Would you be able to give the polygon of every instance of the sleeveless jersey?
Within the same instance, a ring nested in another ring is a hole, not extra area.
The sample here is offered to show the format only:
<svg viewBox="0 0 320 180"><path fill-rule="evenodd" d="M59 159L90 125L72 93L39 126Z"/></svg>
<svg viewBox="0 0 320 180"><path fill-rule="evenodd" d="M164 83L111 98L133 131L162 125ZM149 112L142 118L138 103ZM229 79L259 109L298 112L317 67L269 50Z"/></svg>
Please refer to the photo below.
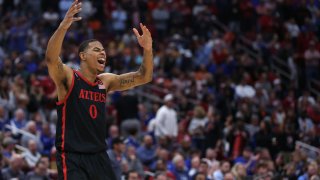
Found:
<svg viewBox="0 0 320 180"><path fill-rule="evenodd" d="M57 121L56 141L55 145L58 151L62 152L85 153L95 153L105 151L106 147L105 139L107 135L107 124L105 116L106 114L106 90L104 86L98 78L95 83L92 83L87 80L77 71L73 71L73 76L72 83L64 100L57 102L58 122Z"/></svg>

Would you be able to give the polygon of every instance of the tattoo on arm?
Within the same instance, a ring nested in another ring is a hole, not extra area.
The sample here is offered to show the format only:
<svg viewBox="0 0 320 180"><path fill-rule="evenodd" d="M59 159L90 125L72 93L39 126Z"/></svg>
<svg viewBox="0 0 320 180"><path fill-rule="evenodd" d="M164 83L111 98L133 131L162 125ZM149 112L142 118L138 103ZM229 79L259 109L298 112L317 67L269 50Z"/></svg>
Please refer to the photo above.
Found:
<svg viewBox="0 0 320 180"><path fill-rule="evenodd" d="M120 86L123 87L131 86L135 84L135 76L133 75L130 76L122 78L119 78Z"/></svg>

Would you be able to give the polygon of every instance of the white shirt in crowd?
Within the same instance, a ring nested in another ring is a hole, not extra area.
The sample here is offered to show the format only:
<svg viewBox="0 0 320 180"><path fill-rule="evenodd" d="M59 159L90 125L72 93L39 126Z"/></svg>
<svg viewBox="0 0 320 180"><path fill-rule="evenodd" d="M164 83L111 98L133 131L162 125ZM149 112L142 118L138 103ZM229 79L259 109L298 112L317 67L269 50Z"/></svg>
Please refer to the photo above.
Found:
<svg viewBox="0 0 320 180"><path fill-rule="evenodd" d="M171 136L176 137L178 133L178 127L177 114L175 110L166 106L167 105L163 105L157 112L155 119L155 125L156 123L155 131L155 135L159 137L166 136Z"/></svg>
<svg viewBox="0 0 320 180"><path fill-rule="evenodd" d="M238 84L240 85L237 85L235 89L236 93L237 96L241 98L251 98L255 96L255 90L252 86L248 85L244 85Z"/></svg>
<svg viewBox="0 0 320 180"><path fill-rule="evenodd" d="M40 160L41 156L42 155L38 152L35 153L37 154L33 154L29 151L27 151L22 154L22 155L26 161L29 167L35 167L36 163Z"/></svg>
<svg viewBox="0 0 320 180"><path fill-rule="evenodd" d="M194 130L200 127L203 128L205 127L208 121L208 117L207 119L206 117L201 119L199 118L194 118L192 119L188 128L188 132L192 134Z"/></svg>

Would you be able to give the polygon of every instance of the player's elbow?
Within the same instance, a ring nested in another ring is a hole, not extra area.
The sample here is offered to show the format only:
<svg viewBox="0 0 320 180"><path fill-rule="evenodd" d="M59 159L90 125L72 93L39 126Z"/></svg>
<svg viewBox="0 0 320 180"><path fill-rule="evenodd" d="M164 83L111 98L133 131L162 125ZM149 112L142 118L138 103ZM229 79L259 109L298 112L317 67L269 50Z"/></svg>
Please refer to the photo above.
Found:
<svg viewBox="0 0 320 180"><path fill-rule="evenodd" d="M50 55L49 57L46 53L45 58L46 63L48 63L52 62L52 58L50 58Z"/></svg>
<svg viewBox="0 0 320 180"><path fill-rule="evenodd" d="M147 77L146 82L147 83L151 82L153 79L152 75L151 75Z"/></svg>
<svg viewBox="0 0 320 180"><path fill-rule="evenodd" d="M152 81L152 76L150 77L145 77L143 80L143 84L146 84Z"/></svg>
<svg viewBox="0 0 320 180"><path fill-rule="evenodd" d="M44 58L45 62L46 60L47 65L52 63L52 58L49 58L51 57L46 55Z"/></svg>
<svg viewBox="0 0 320 180"><path fill-rule="evenodd" d="M145 77L146 79L146 83L148 83L152 81L153 79L153 70L151 70L151 71L147 73Z"/></svg>

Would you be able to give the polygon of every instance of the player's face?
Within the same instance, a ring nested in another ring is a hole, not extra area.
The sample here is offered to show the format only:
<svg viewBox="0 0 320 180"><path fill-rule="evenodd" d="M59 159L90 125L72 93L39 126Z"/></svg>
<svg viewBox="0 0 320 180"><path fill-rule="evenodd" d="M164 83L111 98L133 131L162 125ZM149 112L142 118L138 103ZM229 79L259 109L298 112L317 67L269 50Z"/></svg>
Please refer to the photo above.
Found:
<svg viewBox="0 0 320 180"><path fill-rule="evenodd" d="M86 51L86 53L85 60L88 62L86 62L90 69L94 69L98 71L99 72L104 72L106 63L106 54L105 50L100 42L96 41L92 42L90 42Z"/></svg>

